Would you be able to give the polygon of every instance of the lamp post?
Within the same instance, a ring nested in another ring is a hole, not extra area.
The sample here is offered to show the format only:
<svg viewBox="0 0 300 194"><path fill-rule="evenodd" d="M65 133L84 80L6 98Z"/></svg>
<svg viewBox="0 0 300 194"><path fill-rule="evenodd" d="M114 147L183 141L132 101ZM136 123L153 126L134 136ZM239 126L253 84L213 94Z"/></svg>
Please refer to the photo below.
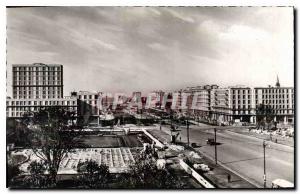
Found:
<svg viewBox="0 0 300 194"><path fill-rule="evenodd" d="M216 128L214 128L214 132L215 138L214 139L215 143L214 141L215 147L215 162L217 165L217 139L216 132Z"/></svg>
<svg viewBox="0 0 300 194"><path fill-rule="evenodd" d="M186 121L187 123L187 134L188 148L190 144L189 133L189 118L188 116Z"/></svg>
<svg viewBox="0 0 300 194"><path fill-rule="evenodd" d="M264 183L264 188L266 188L266 165L265 154L265 150L267 145L264 139L263 144L263 148L264 162L264 173L263 177Z"/></svg>

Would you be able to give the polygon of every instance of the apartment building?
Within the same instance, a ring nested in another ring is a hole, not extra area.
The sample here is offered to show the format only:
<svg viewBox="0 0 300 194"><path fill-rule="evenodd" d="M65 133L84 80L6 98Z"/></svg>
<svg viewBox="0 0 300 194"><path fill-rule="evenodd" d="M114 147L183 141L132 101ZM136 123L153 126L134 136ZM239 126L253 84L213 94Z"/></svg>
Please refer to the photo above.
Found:
<svg viewBox="0 0 300 194"><path fill-rule="evenodd" d="M224 88L220 88L215 85L210 86L208 85L205 86L189 87L183 90L193 96L193 101L188 103L196 103L196 107L188 105L188 106L193 107L192 109L194 113L207 120L214 120L220 122L240 122L257 123L257 110L260 105L269 105L274 111L274 119L277 123L292 124L294 123L294 87L281 87L277 77L277 82L274 87L269 86L267 87L258 87L252 88L244 86L232 86Z"/></svg>
<svg viewBox="0 0 300 194"><path fill-rule="evenodd" d="M232 109L231 102L231 90L228 88L215 88L217 89L212 89L210 95L211 102L210 107L210 116L211 120L214 120L220 122L228 122L232 120Z"/></svg>
<svg viewBox="0 0 300 194"><path fill-rule="evenodd" d="M12 64L12 98L7 97L6 102L6 114L7 118L19 118L23 116L25 112L32 111L37 111L43 107L56 106L65 107L65 109L74 112L75 116L77 116L77 111L78 107L77 98L73 96L69 96L63 97L63 65L53 64L33 63L35 64Z"/></svg>
<svg viewBox="0 0 300 194"><path fill-rule="evenodd" d="M38 99L59 98L63 98L63 65L51 64L36 63L32 64L12 64L12 77L13 99Z"/></svg>
<svg viewBox="0 0 300 194"><path fill-rule="evenodd" d="M294 123L294 88L292 87L274 87L268 86L270 87L258 87L254 88L255 94L255 101L254 103L257 108L260 104L270 105L273 110L274 110L275 114L275 121L279 122L279 123L283 122L284 123Z"/></svg>

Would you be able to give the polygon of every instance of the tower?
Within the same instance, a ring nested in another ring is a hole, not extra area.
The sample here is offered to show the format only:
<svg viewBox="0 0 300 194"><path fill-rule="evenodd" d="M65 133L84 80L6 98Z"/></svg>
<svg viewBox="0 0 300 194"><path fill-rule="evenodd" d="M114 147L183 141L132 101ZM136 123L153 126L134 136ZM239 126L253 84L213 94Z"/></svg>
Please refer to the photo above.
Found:
<svg viewBox="0 0 300 194"><path fill-rule="evenodd" d="M280 85L278 75L277 76L276 87L280 87Z"/></svg>

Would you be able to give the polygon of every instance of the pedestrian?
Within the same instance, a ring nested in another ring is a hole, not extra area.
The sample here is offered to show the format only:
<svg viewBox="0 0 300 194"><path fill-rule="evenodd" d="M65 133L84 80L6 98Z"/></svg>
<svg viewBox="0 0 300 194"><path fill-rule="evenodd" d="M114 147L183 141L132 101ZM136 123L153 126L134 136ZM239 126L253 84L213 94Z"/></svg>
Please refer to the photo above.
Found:
<svg viewBox="0 0 300 194"><path fill-rule="evenodd" d="M227 176L228 184L231 180L231 175L229 173Z"/></svg>

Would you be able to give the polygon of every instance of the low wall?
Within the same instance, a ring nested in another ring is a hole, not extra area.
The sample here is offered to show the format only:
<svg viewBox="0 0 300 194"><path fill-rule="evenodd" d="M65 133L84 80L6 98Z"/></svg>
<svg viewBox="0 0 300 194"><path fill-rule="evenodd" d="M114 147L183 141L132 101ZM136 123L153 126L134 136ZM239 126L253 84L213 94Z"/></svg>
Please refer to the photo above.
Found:
<svg viewBox="0 0 300 194"><path fill-rule="evenodd" d="M154 137L148 132L147 131L146 129L142 129L142 130L144 133L146 135L154 141L156 145L157 146L161 148L165 147L164 144L163 144L158 140Z"/></svg>
<svg viewBox="0 0 300 194"><path fill-rule="evenodd" d="M199 174L193 169L189 166L181 159L180 160L180 164L185 171L189 174L193 176L200 184L206 188L216 188L206 180Z"/></svg>

